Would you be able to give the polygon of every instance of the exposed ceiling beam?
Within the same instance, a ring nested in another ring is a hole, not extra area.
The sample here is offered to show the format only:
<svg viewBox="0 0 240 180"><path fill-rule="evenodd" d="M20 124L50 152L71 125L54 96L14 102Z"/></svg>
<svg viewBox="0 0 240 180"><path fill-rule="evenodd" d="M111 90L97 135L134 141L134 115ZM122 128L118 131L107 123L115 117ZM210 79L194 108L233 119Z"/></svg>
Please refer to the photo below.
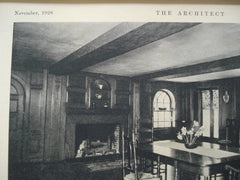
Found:
<svg viewBox="0 0 240 180"><path fill-rule="evenodd" d="M109 31L93 41L84 46L57 63L50 67L50 72L57 74L69 74L74 72L79 71L85 68L104 61L116 56L118 56L132 50L150 43L160 39L162 39L171 35L192 27L200 23L147 23L145 24L130 30L132 31L126 32L120 36L115 36L116 32L116 28ZM122 29L127 28L122 26L116 27ZM110 40L112 41L106 41L106 39Z"/></svg>
<svg viewBox="0 0 240 180"><path fill-rule="evenodd" d="M240 68L240 56L236 56L234 57L227 58L225 59L217 60L209 62L192 65L183 67L165 70L152 73L139 76L135 76L134 78L144 79L148 79L154 81L156 81L170 79L195 75L204 74L208 73L217 72Z"/></svg>

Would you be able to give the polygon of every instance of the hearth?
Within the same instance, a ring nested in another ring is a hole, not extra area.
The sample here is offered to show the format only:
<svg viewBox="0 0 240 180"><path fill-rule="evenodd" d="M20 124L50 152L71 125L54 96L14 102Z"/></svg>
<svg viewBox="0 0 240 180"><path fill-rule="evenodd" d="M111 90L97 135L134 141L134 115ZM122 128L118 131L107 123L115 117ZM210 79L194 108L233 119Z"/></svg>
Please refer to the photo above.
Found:
<svg viewBox="0 0 240 180"><path fill-rule="evenodd" d="M120 128L121 128L120 124L77 124L76 127L75 150L75 154L76 154L75 158L86 158L93 157L106 156L120 154Z"/></svg>

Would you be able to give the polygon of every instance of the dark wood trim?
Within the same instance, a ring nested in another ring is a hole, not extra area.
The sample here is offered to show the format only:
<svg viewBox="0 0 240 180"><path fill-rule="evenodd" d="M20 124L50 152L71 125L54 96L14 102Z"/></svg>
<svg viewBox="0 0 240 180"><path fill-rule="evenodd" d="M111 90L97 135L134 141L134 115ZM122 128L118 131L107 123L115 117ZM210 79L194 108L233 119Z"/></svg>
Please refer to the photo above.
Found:
<svg viewBox="0 0 240 180"><path fill-rule="evenodd" d="M107 115L112 114L116 115L119 114L119 115L123 114L127 114L129 113L129 109L103 109L105 108L99 109L88 109L81 107L68 107L67 110L67 114L71 114L69 115L76 114L80 114L93 115L97 114L102 115Z"/></svg>
<svg viewBox="0 0 240 180"><path fill-rule="evenodd" d="M121 90L116 90L115 93L117 95L129 95L131 93L129 91Z"/></svg>
<svg viewBox="0 0 240 180"><path fill-rule="evenodd" d="M178 68L174 68L160 71L144 75L136 76L135 75L134 79L140 78L141 79L151 79L161 77L161 80L168 79L183 77L195 75L208 73L217 72L235 69L240 68L240 56L234 56L236 57L224 58L226 59L217 60L210 62L201 63L193 65Z"/></svg>
<svg viewBox="0 0 240 180"><path fill-rule="evenodd" d="M193 27L201 23L182 23L151 22L143 24L143 25L132 30L124 34L117 38L113 35L114 31L113 29L105 33L104 35L110 38L112 41L107 42L100 37L80 48L76 51L71 54L60 61L54 64L50 68L50 73L53 73L61 75L75 73L73 72L78 72L83 69L89 67L125 53L153 42L167 37L171 35L182 31L186 29ZM121 28L125 24L121 24L119 27Z"/></svg>
<svg viewBox="0 0 240 180"><path fill-rule="evenodd" d="M103 78L101 79L110 78L115 78L117 80L130 80L130 77L125 76L113 75L105 74L90 72L82 71L77 72L79 73L73 73L70 75L83 76L88 76L92 78Z"/></svg>
<svg viewBox="0 0 240 180"><path fill-rule="evenodd" d="M67 91L75 92L84 93L86 92L86 89L84 88L73 87L69 86L68 88L67 86Z"/></svg>
<svg viewBox="0 0 240 180"><path fill-rule="evenodd" d="M41 90L43 87L43 85L41 84L31 84L31 89L37 89Z"/></svg>
<svg viewBox="0 0 240 180"><path fill-rule="evenodd" d="M213 90L210 90L210 137L213 138L214 136L214 115L213 100ZM219 119L218 120L219 122Z"/></svg>

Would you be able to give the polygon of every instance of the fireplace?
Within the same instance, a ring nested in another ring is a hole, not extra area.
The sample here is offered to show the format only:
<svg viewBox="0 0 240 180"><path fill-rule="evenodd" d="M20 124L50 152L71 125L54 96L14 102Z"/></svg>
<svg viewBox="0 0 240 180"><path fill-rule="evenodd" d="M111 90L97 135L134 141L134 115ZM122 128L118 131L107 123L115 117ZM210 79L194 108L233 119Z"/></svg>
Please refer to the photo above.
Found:
<svg viewBox="0 0 240 180"><path fill-rule="evenodd" d="M120 128L121 128L120 124L119 124L113 123L115 124L78 124L76 125L75 136L75 154L76 154L75 158L82 158L93 157L111 155L119 154L120 152Z"/></svg>

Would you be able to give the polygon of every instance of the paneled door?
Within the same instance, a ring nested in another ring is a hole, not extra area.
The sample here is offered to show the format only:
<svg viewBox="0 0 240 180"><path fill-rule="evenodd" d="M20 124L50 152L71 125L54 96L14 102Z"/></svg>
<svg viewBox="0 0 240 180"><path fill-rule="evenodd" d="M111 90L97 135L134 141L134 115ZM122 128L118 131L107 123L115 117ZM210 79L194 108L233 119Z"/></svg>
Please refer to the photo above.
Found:
<svg viewBox="0 0 240 180"><path fill-rule="evenodd" d="M204 131L203 136L208 137L214 138L218 138L219 136L219 90L217 89L203 89L205 90L201 90L201 120L202 124L204 127Z"/></svg>

